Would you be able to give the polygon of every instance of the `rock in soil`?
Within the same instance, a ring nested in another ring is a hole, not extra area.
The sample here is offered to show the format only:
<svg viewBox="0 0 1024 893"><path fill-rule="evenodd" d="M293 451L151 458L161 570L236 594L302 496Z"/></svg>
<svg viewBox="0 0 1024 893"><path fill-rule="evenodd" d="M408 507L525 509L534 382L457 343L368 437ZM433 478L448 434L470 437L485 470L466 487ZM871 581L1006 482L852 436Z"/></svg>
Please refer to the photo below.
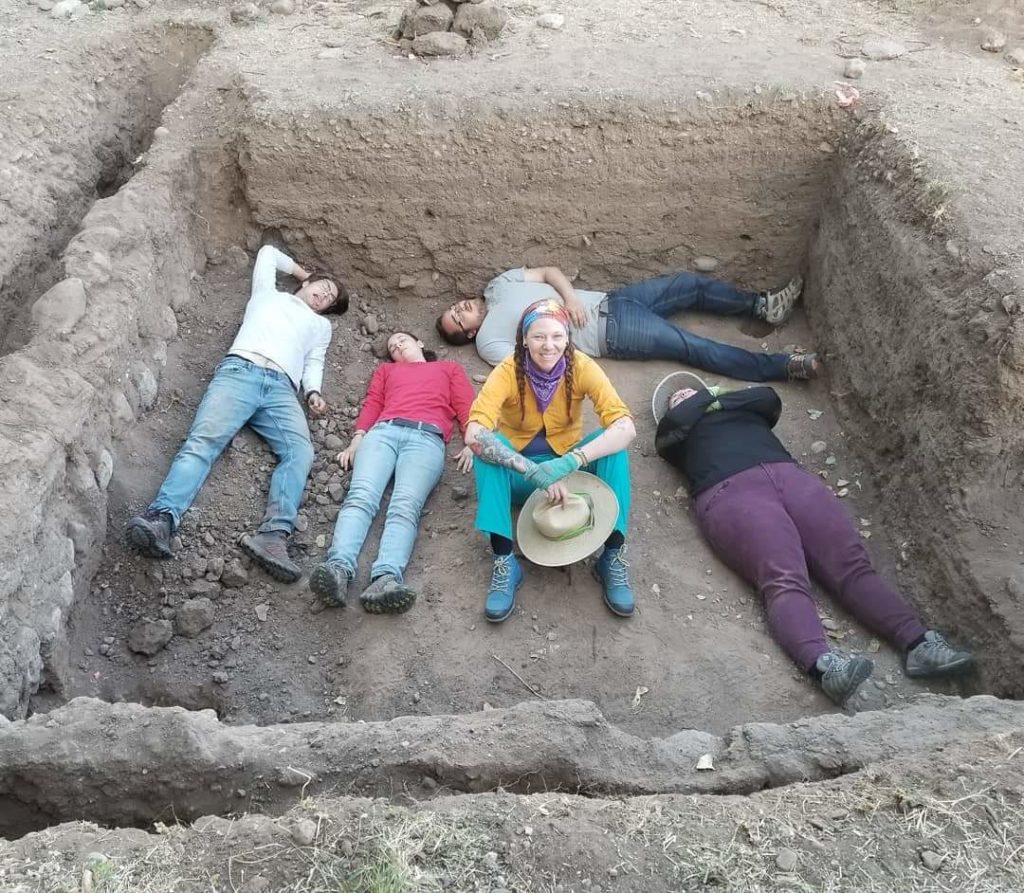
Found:
<svg viewBox="0 0 1024 893"><path fill-rule="evenodd" d="M554 13L546 13L539 16L536 21L538 27L551 30L560 30L564 27L565 21L565 15Z"/></svg>
<svg viewBox="0 0 1024 893"><path fill-rule="evenodd" d="M502 9L491 2L484 2L479 4L467 3L460 6L455 16L452 30L468 38L473 36L480 31L487 40L493 41L498 38L507 21L507 15Z"/></svg>
<svg viewBox="0 0 1024 893"><path fill-rule="evenodd" d="M128 646L131 651L149 656L154 655L164 648L173 636L173 627L170 621L165 619L158 620L144 619L133 626L129 632L128 639Z"/></svg>
<svg viewBox="0 0 1024 893"><path fill-rule="evenodd" d="M421 56L449 56L458 57L464 55L468 50L468 44L465 38L460 35L449 32L435 32L415 38L413 42L413 52Z"/></svg>
<svg viewBox="0 0 1024 893"><path fill-rule="evenodd" d="M437 32L447 32L451 26L454 18L454 12L445 4L439 4L432 6L423 6L411 10L403 17L402 30L402 35L407 38L414 38Z"/></svg>
<svg viewBox="0 0 1024 893"><path fill-rule="evenodd" d="M847 60L844 70L844 77L851 79L859 79L864 75L866 68L866 63L860 59L855 58Z"/></svg>
<svg viewBox="0 0 1024 893"><path fill-rule="evenodd" d="M865 41L862 46L862 55L868 59L877 61L897 59L906 54L907 50L905 45L895 40L884 38L872 38Z"/></svg>
<svg viewBox="0 0 1024 893"><path fill-rule="evenodd" d="M993 28L989 28L982 33L980 45L983 50L994 53L1002 51L1006 44L1007 39L1005 33Z"/></svg>
<svg viewBox="0 0 1024 893"><path fill-rule="evenodd" d="M225 567L221 577L221 583L228 588L239 588L245 584L248 580L248 574L246 570L238 559L234 559Z"/></svg>
<svg viewBox="0 0 1024 893"><path fill-rule="evenodd" d="M215 617L215 610L213 602L204 596L185 601L177 610L175 622L176 631L181 635L189 638L194 638L213 624Z"/></svg>

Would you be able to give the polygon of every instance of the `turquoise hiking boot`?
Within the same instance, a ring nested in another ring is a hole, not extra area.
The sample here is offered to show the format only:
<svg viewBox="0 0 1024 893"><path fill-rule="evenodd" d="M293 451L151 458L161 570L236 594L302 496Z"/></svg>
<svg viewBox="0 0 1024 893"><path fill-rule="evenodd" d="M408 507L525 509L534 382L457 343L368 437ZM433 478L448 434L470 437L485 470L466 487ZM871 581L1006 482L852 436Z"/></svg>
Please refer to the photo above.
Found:
<svg viewBox="0 0 1024 893"><path fill-rule="evenodd" d="M817 659L815 666L821 674L820 683L822 690L832 701L841 706L854 694L857 689L872 673L874 665L870 659L859 656L847 656L839 652L826 652Z"/></svg>
<svg viewBox="0 0 1024 893"><path fill-rule="evenodd" d="M521 567L513 554L501 556L495 556L490 588L487 594L485 604L485 618L490 622L498 623L507 619L515 608L516 592L523 582L524 577Z"/></svg>
<svg viewBox="0 0 1024 893"><path fill-rule="evenodd" d="M625 547L617 549L606 548L593 567L594 574L602 584L604 603L617 616L628 617L634 613L635 605L634 595L628 579L628 564L624 558Z"/></svg>

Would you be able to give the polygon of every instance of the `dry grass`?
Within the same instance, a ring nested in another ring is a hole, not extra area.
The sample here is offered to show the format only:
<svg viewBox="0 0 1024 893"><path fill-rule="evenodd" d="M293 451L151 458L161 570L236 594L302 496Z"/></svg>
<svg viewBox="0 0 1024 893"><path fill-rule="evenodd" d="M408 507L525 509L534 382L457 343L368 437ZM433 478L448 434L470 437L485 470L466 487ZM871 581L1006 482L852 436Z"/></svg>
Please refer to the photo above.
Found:
<svg viewBox="0 0 1024 893"><path fill-rule="evenodd" d="M976 765L970 776L952 776L945 786L959 789L951 796L933 792L936 775L922 784L908 782L907 774L863 773L836 783L799 785L747 798L727 798L673 803L671 810L657 800L631 807L624 834L642 841L644 848L657 848L671 867L672 889L690 890L713 884L730 891L791 890L923 893L1003 893L1024 891L1024 806L1020 795L997 790ZM798 854L798 865L791 873L781 871L775 859L784 847ZM943 860L938 871L927 869L920 856L927 850ZM1020 747L1005 758L1020 765Z"/></svg>
<svg viewBox="0 0 1024 893"><path fill-rule="evenodd" d="M302 851L308 865L305 876L284 888L281 893L411 893L415 891L486 890L497 869L485 859L490 849L488 836L479 825L432 813L410 814L404 810L382 807L378 810L361 814L355 826L339 827L322 821L316 844Z"/></svg>

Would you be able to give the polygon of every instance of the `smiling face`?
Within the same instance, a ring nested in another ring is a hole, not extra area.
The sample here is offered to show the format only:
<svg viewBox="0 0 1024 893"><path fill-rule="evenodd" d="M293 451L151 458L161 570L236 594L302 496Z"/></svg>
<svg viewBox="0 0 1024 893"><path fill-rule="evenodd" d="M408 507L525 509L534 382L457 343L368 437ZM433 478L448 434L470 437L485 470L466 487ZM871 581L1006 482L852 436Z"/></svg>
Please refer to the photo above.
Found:
<svg viewBox="0 0 1024 893"><path fill-rule="evenodd" d="M541 317L531 324L525 335L524 342L531 359L536 366L546 372L551 370L564 355L568 341L568 333L566 327L558 320L548 317Z"/></svg>
<svg viewBox="0 0 1024 893"><path fill-rule="evenodd" d="M697 391L691 388L684 388L674 392L669 398L668 406L670 410L675 408L679 404L693 396L696 395Z"/></svg>
<svg viewBox="0 0 1024 893"><path fill-rule="evenodd" d="M455 302L441 314L440 323L445 333L453 335L460 333L471 338L476 334L480 327L486 314L486 304L482 298L471 298Z"/></svg>
<svg viewBox="0 0 1024 893"><path fill-rule="evenodd" d="M331 307L338 297L338 290L336 285L328 279L316 279L305 282L295 294L303 301L316 313L321 314Z"/></svg>
<svg viewBox="0 0 1024 893"><path fill-rule="evenodd" d="M416 363L427 362L423 350L424 344L409 334L402 332L397 332L388 339L387 346L388 353L392 361L396 363Z"/></svg>

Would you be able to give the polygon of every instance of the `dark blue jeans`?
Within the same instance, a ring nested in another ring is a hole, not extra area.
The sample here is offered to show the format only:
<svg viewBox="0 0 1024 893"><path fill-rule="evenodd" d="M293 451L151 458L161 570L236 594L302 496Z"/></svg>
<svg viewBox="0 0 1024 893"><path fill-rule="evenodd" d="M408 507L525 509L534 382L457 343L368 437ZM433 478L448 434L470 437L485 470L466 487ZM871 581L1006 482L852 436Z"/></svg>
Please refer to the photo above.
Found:
<svg viewBox="0 0 1024 893"><path fill-rule="evenodd" d="M740 380L760 382L786 380L789 355L757 353L702 337L668 322L666 318L683 311L700 311L722 316L752 316L757 295L752 292L743 292L728 284L697 274L684 272L675 275L653 278L618 289L608 294L605 350L608 357L615 359L666 359Z"/></svg>

